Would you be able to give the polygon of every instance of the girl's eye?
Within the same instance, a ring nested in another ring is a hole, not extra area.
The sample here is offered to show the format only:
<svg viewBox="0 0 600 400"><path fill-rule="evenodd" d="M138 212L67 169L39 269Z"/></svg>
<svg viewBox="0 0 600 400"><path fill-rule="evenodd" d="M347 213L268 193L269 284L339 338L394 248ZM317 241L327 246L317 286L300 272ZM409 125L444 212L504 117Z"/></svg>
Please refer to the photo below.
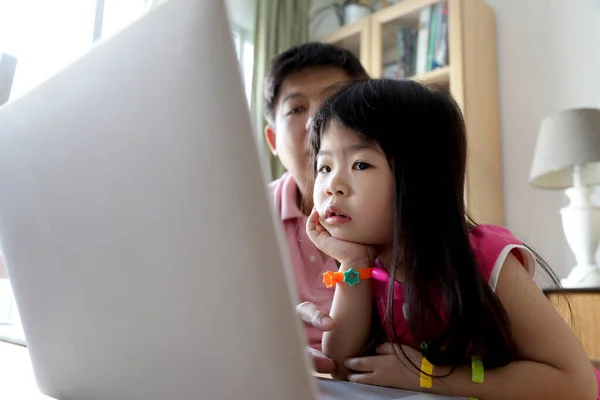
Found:
<svg viewBox="0 0 600 400"><path fill-rule="evenodd" d="M318 170L319 173L327 173L331 172L331 168L329 166L325 165L322 166L318 168Z"/></svg>
<svg viewBox="0 0 600 400"><path fill-rule="evenodd" d="M371 167L372 166L364 162L356 162L354 165L354 169L359 170L365 170Z"/></svg>

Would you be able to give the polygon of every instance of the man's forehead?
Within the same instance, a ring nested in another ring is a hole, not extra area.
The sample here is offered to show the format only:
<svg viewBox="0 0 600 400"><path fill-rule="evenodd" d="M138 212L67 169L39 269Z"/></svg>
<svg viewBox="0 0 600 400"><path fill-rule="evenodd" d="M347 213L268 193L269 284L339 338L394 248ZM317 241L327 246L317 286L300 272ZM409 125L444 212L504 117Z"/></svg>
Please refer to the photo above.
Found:
<svg viewBox="0 0 600 400"><path fill-rule="evenodd" d="M296 72L291 74L283 80L280 91L279 96L280 101L284 101L291 98L304 97L309 99L319 97L332 91L334 86L351 79L344 71L336 68L331 68L315 69L311 68Z"/></svg>

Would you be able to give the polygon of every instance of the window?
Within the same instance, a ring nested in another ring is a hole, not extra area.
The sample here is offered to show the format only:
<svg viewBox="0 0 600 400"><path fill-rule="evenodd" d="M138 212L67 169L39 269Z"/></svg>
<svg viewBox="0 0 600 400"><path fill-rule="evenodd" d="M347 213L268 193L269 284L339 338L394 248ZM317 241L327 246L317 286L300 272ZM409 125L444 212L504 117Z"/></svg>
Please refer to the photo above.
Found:
<svg viewBox="0 0 600 400"><path fill-rule="evenodd" d="M11 92L11 98L18 97L48 78L76 58L82 55L89 49L93 35L96 0L58 0L48 1L26 0L0 0L0 51L16 56L18 60ZM8 279L0 279L0 338L18 343L24 343L24 337L16 305Z"/></svg>
<svg viewBox="0 0 600 400"><path fill-rule="evenodd" d="M10 99L20 96L51 76L74 60L87 52L92 44L97 31L104 36L112 35L142 15L146 9L146 0L58 0L48 1L26 0L0 0L0 51L14 56L18 58ZM0 339L25 345L25 340L16 304L9 281L5 279L0 279Z"/></svg>
<svg viewBox="0 0 600 400"><path fill-rule="evenodd" d="M102 32L101 30L102 37L107 37L113 35L143 15L147 8L148 0L103 0L104 6L102 16Z"/></svg>
<svg viewBox="0 0 600 400"><path fill-rule="evenodd" d="M250 103L252 88L252 81L254 58L253 33L240 27L233 26L233 36L243 81L248 102Z"/></svg>
<svg viewBox="0 0 600 400"><path fill-rule="evenodd" d="M11 93L12 98L19 96L30 89L48 78L73 60L86 52L89 48L92 39L95 9L95 0L61 0L47 1L25 0L0 0L0 51L10 54L18 58L18 62Z"/></svg>
<svg viewBox="0 0 600 400"><path fill-rule="evenodd" d="M0 340L10 341L19 344L24 344L25 340L24 335L15 301L9 281L6 279L0 279Z"/></svg>
<svg viewBox="0 0 600 400"><path fill-rule="evenodd" d="M95 39L111 36L138 18L158 0L54 0L50 1L28 0L0 0L0 53L7 53L18 58L10 99L20 96L51 76L74 60L87 52ZM16 304L9 281L0 277L0 339L25 344L25 340ZM242 28L234 27L233 34L248 101L251 93L253 63L253 49L252 33Z"/></svg>

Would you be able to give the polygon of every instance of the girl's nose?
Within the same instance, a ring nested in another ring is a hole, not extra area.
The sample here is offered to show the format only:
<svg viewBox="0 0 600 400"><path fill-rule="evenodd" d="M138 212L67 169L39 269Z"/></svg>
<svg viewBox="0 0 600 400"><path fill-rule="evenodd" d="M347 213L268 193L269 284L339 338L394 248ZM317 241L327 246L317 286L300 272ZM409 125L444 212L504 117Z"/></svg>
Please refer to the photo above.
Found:
<svg viewBox="0 0 600 400"><path fill-rule="evenodd" d="M343 181L336 177L332 178L329 183L330 184L326 187L325 191L328 196L345 196L349 193L348 187Z"/></svg>

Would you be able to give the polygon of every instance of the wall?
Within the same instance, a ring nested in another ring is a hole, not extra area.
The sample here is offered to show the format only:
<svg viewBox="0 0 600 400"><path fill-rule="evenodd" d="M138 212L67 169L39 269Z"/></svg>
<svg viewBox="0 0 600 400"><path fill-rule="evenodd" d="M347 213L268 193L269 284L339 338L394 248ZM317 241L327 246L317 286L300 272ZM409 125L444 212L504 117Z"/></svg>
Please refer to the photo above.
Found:
<svg viewBox="0 0 600 400"><path fill-rule="evenodd" d="M565 276L575 262L564 238L558 210L568 202L563 192L534 189L528 185L528 176L540 121L549 113L566 108L583 106L600 107L600 16L600 0L487 0L495 12L499 70L500 106L502 141L506 225L535 248L561 276Z"/></svg>
<svg viewBox="0 0 600 400"><path fill-rule="evenodd" d="M527 182L540 121L550 113L564 108L584 106L600 107L600 0L487 0L495 12L498 53L502 142L506 225L541 254L561 276L565 276L574 264L574 259L564 239L559 211L567 202L563 192L534 189ZM311 22L312 38L325 33L336 24L334 16L329 13L322 22ZM330 2L330 0L313 0L312 9ZM600 204L600 193L597 197Z"/></svg>

